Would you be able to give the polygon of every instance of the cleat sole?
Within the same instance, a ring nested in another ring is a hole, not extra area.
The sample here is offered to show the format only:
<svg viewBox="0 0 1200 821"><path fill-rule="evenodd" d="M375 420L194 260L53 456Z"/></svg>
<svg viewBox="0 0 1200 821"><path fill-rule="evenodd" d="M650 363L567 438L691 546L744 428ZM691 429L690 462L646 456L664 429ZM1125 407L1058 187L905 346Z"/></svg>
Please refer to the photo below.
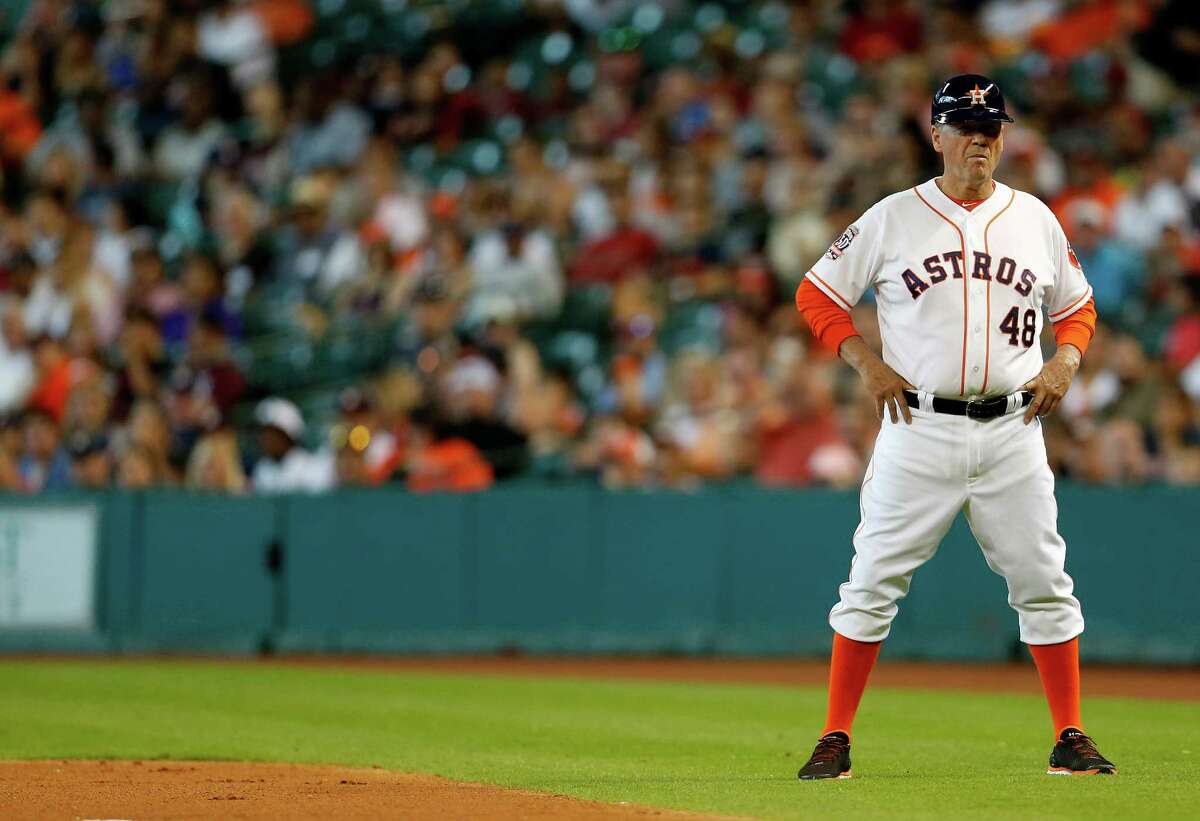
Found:
<svg viewBox="0 0 1200 821"><path fill-rule="evenodd" d="M1065 768L1050 767L1045 774L1049 775L1077 776L1092 775L1117 775L1116 768L1096 768L1078 771Z"/></svg>
<svg viewBox="0 0 1200 821"><path fill-rule="evenodd" d="M797 780L847 780L851 778L851 771L848 770L838 775L809 776L799 775Z"/></svg>

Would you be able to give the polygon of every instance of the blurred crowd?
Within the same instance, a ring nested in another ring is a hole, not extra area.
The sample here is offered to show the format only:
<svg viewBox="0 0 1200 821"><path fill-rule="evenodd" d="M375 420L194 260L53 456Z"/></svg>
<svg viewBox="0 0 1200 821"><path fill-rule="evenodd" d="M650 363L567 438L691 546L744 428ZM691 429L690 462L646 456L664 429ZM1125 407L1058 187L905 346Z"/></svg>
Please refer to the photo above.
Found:
<svg viewBox="0 0 1200 821"><path fill-rule="evenodd" d="M1060 412L1045 425L1055 472L1084 482L1200 484L1200 33L1191 2L1030 0L971 2L690 2L686 0L521 0L443 3L397 0L29 0L0 22L6 41L0 63L0 490L29 493L77 488L178 486L226 492L320 491L337 486L397 483L416 491L483 489L500 480L594 478L609 487L685 487L748 476L766 485L857 485L880 425L854 374L814 343L792 301L808 265L869 205L941 171L928 139L930 91L941 77L972 70L998 79L1014 114L998 179L1043 198L1059 216L1094 288L1101 326ZM853 314L868 343L880 344L870 302Z"/></svg>

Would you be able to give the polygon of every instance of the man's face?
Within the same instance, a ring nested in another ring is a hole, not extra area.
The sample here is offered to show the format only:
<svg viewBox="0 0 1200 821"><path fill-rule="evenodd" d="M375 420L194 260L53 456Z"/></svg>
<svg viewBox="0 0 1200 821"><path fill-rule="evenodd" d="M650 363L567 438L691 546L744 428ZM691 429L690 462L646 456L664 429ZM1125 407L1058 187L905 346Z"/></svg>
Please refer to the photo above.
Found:
<svg viewBox="0 0 1200 821"><path fill-rule="evenodd" d="M962 176L969 180L984 180L990 178L999 162L1003 149L1003 123L995 121L969 121L947 126L937 126L932 129L932 137L935 150L942 154L947 172Z"/></svg>
<svg viewBox="0 0 1200 821"><path fill-rule="evenodd" d="M219 275L209 261L197 259L189 263L183 272L183 288L195 304L202 304L214 298L220 291Z"/></svg>
<svg viewBox="0 0 1200 821"><path fill-rule="evenodd" d="M25 331L25 325L22 311L17 307L11 307L0 316L0 332L3 336L4 342L10 350L15 351L23 349L27 341Z"/></svg>
<svg viewBox="0 0 1200 821"><path fill-rule="evenodd" d="M57 449L59 441L57 428L50 418L40 415L36 415L29 418L25 426L25 439L26 449L37 458L44 460L49 459Z"/></svg>
<svg viewBox="0 0 1200 821"><path fill-rule="evenodd" d="M288 436L279 429L268 426L260 429L258 440L260 448L266 456L274 461L279 461L292 449L292 443Z"/></svg>
<svg viewBox="0 0 1200 821"><path fill-rule="evenodd" d="M309 205L295 208L294 214L295 226L303 237L313 237L319 234L325 223L324 215L321 210Z"/></svg>
<svg viewBox="0 0 1200 821"><path fill-rule="evenodd" d="M75 477L80 486L93 489L105 488L110 485L112 472L111 458L107 451L99 450L77 459L74 464Z"/></svg>

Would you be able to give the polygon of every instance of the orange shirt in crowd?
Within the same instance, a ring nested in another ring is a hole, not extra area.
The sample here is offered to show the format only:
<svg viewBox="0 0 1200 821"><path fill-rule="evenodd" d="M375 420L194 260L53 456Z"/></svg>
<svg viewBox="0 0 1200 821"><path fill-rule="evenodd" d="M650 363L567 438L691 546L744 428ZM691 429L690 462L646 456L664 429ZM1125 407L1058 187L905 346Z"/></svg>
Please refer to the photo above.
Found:
<svg viewBox="0 0 1200 821"><path fill-rule="evenodd" d="M1087 201L1099 204L1104 209L1106 229L1117 206L1124 195L1124 189L1110 176L1102 176L1087 187L1067 187L1048 204L1061 225L1072 225L1073 207L1078 202Z"/></svg>
<svg viewBox="0 0 1200 821"><path fill-rule="evenodd" d="M314 19L313 12L307 0L258 0L252 7L266 29L273 42L279 45L291 44L303 38L311 29Z"/></svg>
<svg viewBox="0 0 1200 821"><path fill-rule="evenodd" d="M0 91L0 152L6 160L22 161L28 153L37 143L41 135L41 126L33 109L23 97L8 91Z"/></svg>
<svg viewBox="0 0 1200 821"><path fill-rule="evenodd" d="M443 491L466 492L484 490L492 485L494 478L492 468L475 446L466 440L455 438L438 442L425 447L411 463L407 484L409 490L415 492L428 492Z"/></svg>
<svg viewBox="0 0 1200 821"><path fill-rule="evenodd" d="M1068 12L1040 26L1031 35L1031 45L1053 59L1065 62L1073 60L1101 47L1119 40L1125 33L1142 29L1150 22L1151 14L1147 3L1140 0L1100 0L1096 2L1078 4Z"/></svg>
<svg viewBox="0 0 1200 821"><path fill-rule="evenodd" d="M64 416L71 391L91 373L90 363L83 360L74 360L64 357L46 372L30 394L27 404L30 408L42 410L51 415L56 422L61 423Z"/></svg>

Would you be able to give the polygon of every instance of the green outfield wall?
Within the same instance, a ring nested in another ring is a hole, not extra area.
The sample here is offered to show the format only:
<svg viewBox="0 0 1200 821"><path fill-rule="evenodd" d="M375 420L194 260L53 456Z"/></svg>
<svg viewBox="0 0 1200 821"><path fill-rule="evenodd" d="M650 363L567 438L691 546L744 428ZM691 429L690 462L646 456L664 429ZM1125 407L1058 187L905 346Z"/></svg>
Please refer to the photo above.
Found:
<svg viewBox="0 0 1200 821"><path fill-rule="evenodd" d="M858 510L857 494L819 490L775 491L740 485L696 492L607 492L588 486L513 486L473 495L413 495L391 489L345 491L318 497L240 498L167 492L0 499L0 648L12 652L196 652L467 653L517 651L534 653L823 654L830 643L826 615L848 570ZM1061 485L1058 492L1061 526L1088 627L1082 653L1091 660L1200 664L1200 494L1183 488L1116 489ZM933 560L918 572L885 650L893 657L1000 661L1018 652L1016 616L1007 608L1004 581L990 572L961 518ZM60 547L42 526L69 511L89 511L95 520L94 605L81 624L46 624L41 599L66 570L53 564Z"/></svg>

